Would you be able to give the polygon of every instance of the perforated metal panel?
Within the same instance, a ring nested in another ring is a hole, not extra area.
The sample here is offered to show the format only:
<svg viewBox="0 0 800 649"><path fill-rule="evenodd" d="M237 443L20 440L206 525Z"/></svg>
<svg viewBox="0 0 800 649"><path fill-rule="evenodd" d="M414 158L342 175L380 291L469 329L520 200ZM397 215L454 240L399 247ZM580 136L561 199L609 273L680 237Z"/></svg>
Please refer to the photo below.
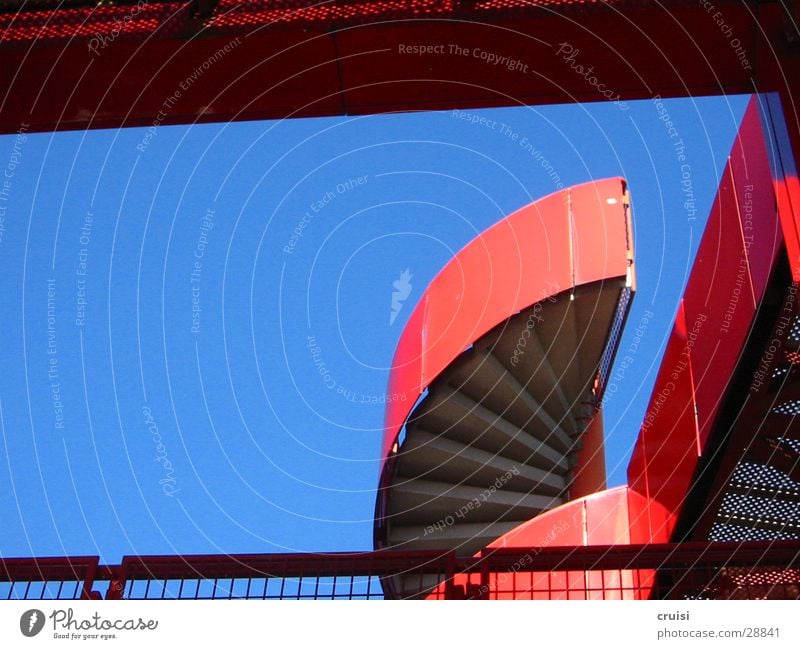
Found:
<svg viewBox="0 0 800 649"><path fill-rule="evenodd" d="M800 454L800 440L794 439L784 438L780 438L780 442L788 447L796 453Z"/></svg>
<svg viewBox="0 0 800 649"><path fill-rule="evenodd" d="M769 466L757 464L750 462L742 462L737 467L731 482L735 485L747 487L751 485L759 486L777 490L784 489L800 494L800 485L778 470Z"/></svg>
<svg viewBox="0 0 800 649"><path fill-rule="evenodd" d="M615 355L618 344L622 334L622 328L628 313L633 292L629 286L621 291L620 298L609 335L608 343L603 355L600 365L599 376L600 393L598 398L602 399L603 394Z"/></svg>
<svg viewBox="0 0 800 649"><path fill-rule="evenodd" d="M721 474L715 493L722 497L715 497L708 513L713 515L706 530L708 540L725 542L792 540L800 539L800 445L795 417L800 414L799 386L800 378L796 365L800 362L800 353L794 351L800 338L800 316L797 312L798 305L793 293L788 293L781 308L774 311L771 340L780 351L773 356L776 364L771 373L771 378L764 390L756 390L737 419L727 452L732 454L728 478ZM777 315L792 311L789 317Z"/></svg>
<svg viewBox="0 0 800 649"><path fill-rule="evenodd" d="M796 316L794 320L791 327L789 334L789 340L796 342L800 342L800 316Z"/></svg>
<svg viewBox="0 0 800 649"><path fill-rule="evenodd" d="M603 6L595 0L486 0L479 2L467 2L460 0L368 0L345 2L322 2L311 0L221 0L217 5L211 23L213 27L247 26L252 25L345 21L350 22L373 20L409 20L429 18L463 18L467 16L477 17L498 12L508 15L544 8L555 10L566 8L573 10L593 10ZM631 8L648 4L643 0L617 0L611 4L619 8Z"/></svg>
<svg viewBox="0 0 800 649"><path fill-rule="evenodd" d="M780 540L795 540L800 539L800 535L795 532L778 531L746 527L733 524L715 523L709 535L709 540L717 542L771 541Z"/></svg>
<svg viewBox="0 0 800 649"><path fill-rule="evenodd" d="M794 365L800 364L800 353L792 351L788 351L785 355L788 362Z"/></svg>
<svg viewBox="0 0 800 649"><path fill-rule="evenodd" d="M776 378L780 377L784 375L788 372L790 368L787 366L778 366L774 371L772 375L772 378Z"/></svg>
<svg viewBox="0 0 800 649"><path fill-rule="evenodd" d="M156 32L160 38L176 33L181 21L190 14L191 2L154 2L145 4L129 6L109 6L62 8L57 7L19 13L9 12L0 12L0 41L5 43L50 40L84 39L98 38L102 35L111 40L140 37Z"/></svg>
<svg viewBox="0 0 800 649"><path fill-rule="evenodd" d="M792 400L780 404L774 408L773 408L772 412L776 414L789 415L795 416L796 415L800 415L800 400Z"/></svg>
<svg viewBox="0 0 800 649"><path fill-rule="evenodd" d="M715 522L712 526L708 537L710 541L729 542L784 540L800 539L800 484L775 467L749 462L741 462L736 468L722 502ZM782 443L795 449L800 447L797 441L781 439Z"/></svg>
<svg viewBox="0 0 800 649"><path fill-rule="evenodd" d="M722 515L733 519L751 521L767 520L774 521L778 524L784 524L788 527L797 527L797 522L800 517L800 501L791 501L741 493L728 493L724 498L721 510Z"/></svg>

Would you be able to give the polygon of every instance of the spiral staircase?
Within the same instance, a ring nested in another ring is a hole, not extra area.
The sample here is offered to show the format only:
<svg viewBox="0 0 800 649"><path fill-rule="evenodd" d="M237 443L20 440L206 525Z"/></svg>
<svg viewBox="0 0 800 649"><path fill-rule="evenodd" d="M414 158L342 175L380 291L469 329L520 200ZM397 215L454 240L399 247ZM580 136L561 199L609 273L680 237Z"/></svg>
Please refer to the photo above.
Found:
<svg viewBox="0 0 800 649"><path fill-rule="evenodd" d="M519 525L583 494L575 479L581 471L605 475L601 430L595 420L602 391L632 297L634 278L628 202L624 181L615 182L605 180L563 190L559 200L540 201L506 218L529 229L540 240L553 230L565 227L565 251L547 247L546 254L568 257L566 278L538 278L538 301L518 305L482 333L431 377L405 418L385 459L377 508L376 547L386 548L455 550L458 555L471 556ZM405 580L401 574L383 585L401 598L422 595L436 580ZM580 282L580 255L616 257L589 281ZM467 259L472 247L487 246L480 236L455 257L465 284L471 280ZM423 368L429 365L424 358L426 343L438 333L423 323L420 336ZM583 440L592 426L601 443L587 448ZM623 237L624 245L610 248L603 242L610 237ZM436 300L436 279L422 301ZM466 309L455 309L451 320L455 322ZM498 248L489 255L508 255ZM452 292L438 291L448 299ZM539 253L533 245L528 254Z"/></svg>

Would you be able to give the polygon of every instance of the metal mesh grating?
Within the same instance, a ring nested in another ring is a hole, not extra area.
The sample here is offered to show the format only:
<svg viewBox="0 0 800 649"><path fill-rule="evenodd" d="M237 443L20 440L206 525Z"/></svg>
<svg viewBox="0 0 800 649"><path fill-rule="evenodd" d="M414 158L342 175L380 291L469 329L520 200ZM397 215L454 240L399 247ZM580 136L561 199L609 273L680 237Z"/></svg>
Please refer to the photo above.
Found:
<svg viewBox="0 0 800 649"><path fill-rule="evenodd" d="M742 462L737 466L732 479L732 483L746 487L750 484L765 487L772 489L784 489L796 492L800 491L800 484L794 481L778 470L772 467L748 462Z"/></svg>
<svg viewBox="0 0 800 649"><path fill-rule="evenodd" d="M785 355L786 359L792 364L795 365L800 364L800 353L793 351L788 351Z"/></svg>
<svg viewBox="0 0 800 649"><path fill-rule="evenodd" d="M46 9L56 9L60 7L65 9L70 7L81 6L87 6L98 3L85 0L0 0L0 12L17 13Z"/></svg>
<svg viewBox="0 0 800 649"><path fill-rule="evenodd" d="M367 0L344 2L301 0L251 0L244 2L237 0L221 0L210 23L210 27L243 27L268 24L359 22L447 18L481 17L500 12L504 15L528 12L542 8L580 10L591 10L603 6L596 0L488 0L469 2L458 0ZM618 7L647 6L643 0L616 0L613 4Z"/></svg>
<svg viewBox="0 0 800 649"><path fill-rule="evenodd" d="M800 539L800 533L793 530L783 530L781 531L769 529L747 527L743 525L739 525L727 523L715 522L712 526L709 536L709 540L715 542L771 541L780 540L796 540Z"/></svg>
<svg viewBox="0 0 800 649"><path fill-rule="evenodd" d="M715 576L709 580L709 584L698 592L688 593L685 599L696 600L758 600L781 599L800 599L800 589L797 584L800 577L800 571L794 568L784 569L776 566L755 568L741 567L724 567L718 570Z"/></svg>
<svg viewBox="0 0 800 649"><path fill-rule="evenodd" d="M776 414L789 415L795 416L800 414L800 400L792 400L779 405L772 409L772 412Z"/></svg>
<svg viewBox="0 0 800 649"><path fill-rule="evenodd" d="M305 28L426 19L487 20L495 16L507 18L544 10L550 12L564 10L572 13L596 10L611 4L618 10L645 7L651 4L643 0L482 0L246 0L221 0L214 8L212 16L205 21L204 28L209 32L219 29L228 30L251 30L273 25ZM183 33L192 20L197 2L170 3L154 0L147 2L121 0L113 5L85 0L30 0L26 3L0 0L0 41L14 41L65 40L111 34L125 20L124 36L142 38L151 33L161 36L175 36ZM689 0L673 0L673 5L692 4ZM179 6L179 12L167 7Z"/></svg>
<svg viewBox="0 0 800 649"><path fill-rule="evenodd" d="M796 439L784 438L779 438L779 441L786 446L796 453L800 455L800 440Z"/></svg>
<svg viewBox="0 0 800 649"><path fill-rule="evenodd" d="M790 340L796 342L800 342L800 315L795 317L793 322L788 336Z"/></svg>
<svg viewBox="0 0 800 649"><path fill-rule="evenodd" d="M741 587L748 586L762 586L782 584L792 584L796 586L800 573L799 569L779 569L779 568L755 570L747 568L727 568L725 571L726 576L737 586Z"/></svg>
<svg viewBox="0 0 800 649"><path fill-rule="evenodd" d="M612 368L612 362L621 336L622 326L628 311L630 304L632 293L631 288L625 288L621 292L608 340L600 363L599 372L599 388L601 400L607 383L608 376Z"/></svg>
<svg viewBox="0 0 800 649"><path fill-rule="evenodd" d="M174 23L175 19L180 20L189 15L190 1L126 6L86 7L63 9L49 9L19 13L0 13L0 42L34 41L54 39L89 38L117 33L119 38L141 37L157 31L159 36L170 36L178 27Z"/></svg>
<svg viewBox="0 0 800 649"><path fill-rule="evenodd" d="M727 493L724 498L721 508L722 516L730 515L753 520L762 520L773 519L797 528L800 523L800 502L783 500L778 497L773 498L735 493Z"/></svg>
<svg viewBox="0 0 800 649"><path fill-rule="evenodd" d="M243 27L268 24L323 23L337 21L365 21L379 19L403 19L446 16L453 14L454 2L441 2L434 0L413 0L409 2L398 0L382 0L374 2L352 3L310 2L306 1L284 2L259 1L242 3L237 0L222 0L217 7L216 14L210 21L211 27Z"/></svg>

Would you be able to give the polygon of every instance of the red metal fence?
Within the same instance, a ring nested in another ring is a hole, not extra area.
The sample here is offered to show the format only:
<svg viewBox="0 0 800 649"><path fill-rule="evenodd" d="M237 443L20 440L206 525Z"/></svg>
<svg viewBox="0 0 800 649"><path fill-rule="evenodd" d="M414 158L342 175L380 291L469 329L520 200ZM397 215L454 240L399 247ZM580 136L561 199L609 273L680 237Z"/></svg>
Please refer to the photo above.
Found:
<svg viewBox="0 0 800 649"><path fill-rule="evenodd" d="M0 599L341 599L389 599L381 584L403 575L406 585L418 580L421 594L431 599L637 599L648 596L655 599L800 599L800 541L742 543L707 543L506 549L487 551L475 558L459 558L451 551L383 551L360 553L160 556L125 557L119 565L101 565L97 557L24 558L0 559Z"/></svg>

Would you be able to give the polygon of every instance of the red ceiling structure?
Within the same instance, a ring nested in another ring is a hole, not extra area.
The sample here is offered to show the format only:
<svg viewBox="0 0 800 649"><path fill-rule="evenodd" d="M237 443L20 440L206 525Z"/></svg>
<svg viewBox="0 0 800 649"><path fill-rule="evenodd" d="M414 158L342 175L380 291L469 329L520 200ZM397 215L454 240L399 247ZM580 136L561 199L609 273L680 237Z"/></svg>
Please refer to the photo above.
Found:
<svg viewBox="0 0 800 649"><path fill-rule="evenodd" d="M374 578L393 596L504 598L799 597L800 559L800 398L800 189L795 161L800 153L797 85L800 81L800 11L796 2L575 1L340 0L316 3L300 0L93 3L3 0L0 4L0 132L39 131L608 100L624 111L628 100L755 92L732 149L629 466L627 486L605 491L602 456L602 392L635 286L627 187L619 178L567 189L514 213L473 241L436 278L412 316L398 346L388 390L408 396L388 405L376 518L376 542L381 549L368 559L306 557L303 566L284 557L194 558L128 558L118 567L98 566L96 558L4 561L0 575L10 598L21 594L14 581L32 582L74 583L74 596L93 597L93 579L111 580L107 597L137 596L124 588L127 579L162 585L189 580L202 581L231 579L227 596L251 596L252 579L263 579L263 598L282 596L287 578L300 577L296 597L303 598L302 575L312 573L317 595L324 575L337 577L364 574L369 598ZM470 507L459 527L446 521L483 493L473 485L502 477L509 486L497 506ZM669 558L689 552L697 571L686 571ZM246 594L236 595L234 580L248 578Z"/></svg>
<svg viewBox="0 0 800 649"><path fill-rule="evenodd" d="M788 149L780 153L787 186L777 193L786 213L797 213L798 180L791 161L800 153L800 109L797 87L800 76L800 4L796 0L744 2L740 0L643 2L639 0L406 0L279 0L159 2L124 0L111 4L84 1L3 0L0 11L0 133L175 124L493 106L612 101L624 109L626 100L738 93L774 93L779 126ZM785 235L791 259L800 257L797 227Z"/></svg>
<svg viewBox="0 0 800 649"><path fill-rule="evenodd" d="M50 130L234 120L526 104L561 103L777 91L782 97L793 139L797 137L796 81L798 73L797 3L669 0L657 3L634 0L468 0L340 0L332 1L284 0L112 3L5 0L0 8L0 69L3 75L0 130L11 133L24 121L34 130ZM167 111L163 102L180 93Z"/></svg>

